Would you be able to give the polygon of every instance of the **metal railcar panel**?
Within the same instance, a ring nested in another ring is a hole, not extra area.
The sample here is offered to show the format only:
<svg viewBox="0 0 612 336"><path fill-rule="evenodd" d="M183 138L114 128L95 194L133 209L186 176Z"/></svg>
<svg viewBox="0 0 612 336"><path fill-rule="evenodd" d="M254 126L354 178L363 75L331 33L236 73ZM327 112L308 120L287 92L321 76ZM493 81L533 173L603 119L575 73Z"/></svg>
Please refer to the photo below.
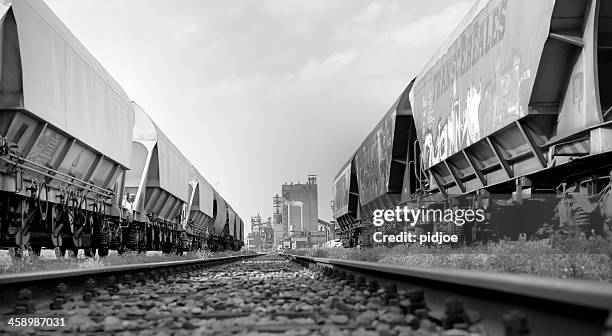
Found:
<svg viewBox="0 0 612 336"><path fill-rule="evenodd" d="M530 1L480 0L473 8L419 75L410 96L416 121L424 168L429 168L468 146L529 114L529 103L543 49L548 37L554 0Z"/></svg>
<svg viewBox="0 0 612 336"><path fill-rule="evenodd" d="M243 220L239 217L238 218L238 230L236 239L242 241L244 240L243 231L244 233L244 224Z"/></svg>
<svg viewBox="0 0 612 336"><path fill-rule="evenodd" d="M85 188L101 195L111 195L108 191L129 165L130 140L128 135L133 125L133 112L124 108L129 105L129 99L114 81L102 68L48 9L43 3L36 1L17 1L10 5L0 4L0 27L2 55L0 77L0 131L10 144L16 144L16 154L7 155L6 159L15 160L15 155L22 157L19 161L24 170L24 179L33 183L47 179L51 188L50 193L54 194L60 187L70 191ZM56 202L58 198L51 196L49 201Z"/></svg>
<svg viewBox="0 0 612 336"><path fill-rule="evenodd" d="M610 37L612 5L605 1L595 0L558 0L554 2L513 2L501 1L489 1L471 12L442 49L453 51L453 45L462 43L462 39L476 36L472 27L486 21L488 12L499 16L498 35L486 54L467 50L467 56L479 56L471 63L449 65L458 76L453 78L453 104L448 101L449 89L444 82L449 61L465 61L451 52L437 54L423 72L410 96L417 105L415 119L422 124L419 135L423 152L423 167L429 170L430 189L436 189L440 184L445 194L462 194L494 186L500 190L512 190L515 184L551 191L568 177L562 171L576 168L561 168L562 165L581 166L576 160L595 160L603 171L607 162L597 160L594 156L612 151L612 112L608 87L612 62L607 56L612 45ZM472 173L454 177L449 169L459 157L472 161L462 169ZM505 55L509 55L511 46L515 49L512 58L513 69L500 75ZM489 74L493 74L498 90L485 91L482 84ZM535 173L547 177L533 180L512 180L532 177ZM591 173L575 171L574 177ZM428 127L433 123L438 122L435 131ZM474 107L470 117L468 106ZM441 136L436 139L436 129Z"/></svg>
<svg viewBox="0 0 612 336"><path fill-rule="evenodd" d="M0 112L0 130L5 136L8 142L16 144L19 151L25 160L24 165L28 167L24 173L26 179L31 181L49 179L51 188L65 187L74 190L81 188L90 189L85 183L91 183L97 187L94 191L108 194L105 189L111 187L116 181L118 176L125 171L125 168L80 141L72 138L47 123L35 119L32 115L25 112L9 111ZM50 169L60 173L52 178L48 173ZM52 202L58 201L53 197Z"/></svg>
<svg viewBox="0 0 612 336"><path fill-rule="evenodd" d="M212 232L217 235L223 234L222 233L228 218L228 209L227 204L223 198L215 191L215 197L216 211L214 219L215 219Z"/></svg>
<svg viewBox="0 0 612 336"><path fill-rule="evenodd" d="M214 192L212 187L208 181L198 172L196 168L192 166L191 171L191 181L196 182L198 186L197 195L198 202L192 206L192 209L199 211L211 217L213 216L213 210Z"/></svg>
<svg viewBox="0 0 612 336"><path fill-rule="evenodd" d="M126 172L125 188L124 192L126 196L128 203L126 207L132 210L140 210L135 208L135 205L144 203L143 202L144 193L138 194L143 172L146 168L148 171L149 154L150 150L142 143L134 141L132 144L132 150L131 169ZM136 200L136 196L140 197L142 199Z"/></svg>
<svg viewBox="0 0 612 336"><path fill-rule="evenodd" d="M332 187L334 198L334 212L333 214L334 218L338 218L348 213L349 202L350 182L351 178L352 158L351 161L347 162L340 172L336 177L333 182Z"/></svg>
<svg viewBox="0 0 612 336"><path fill-rule="evenodd" d="M598 50L610 49L610 39L606 36L601 36L602 40L598 42L598 33L607 33L611 27L606 17L605 8L610 6L606 1L594 0L586 15L586 21L582 40L583 45L572 69L560 106L558 122L555 137L557 139L566 137L604 122L601 103L606 104L606 100L610 99L605 90L612 72L598 72L598 68L610 63L609 57L602 57L598 58ZM600 90L603 86L603 95L600 100ZM588 21L594 21L594 24L588 24ZM552 35L558 32L552 29ZM610 106L603 106L606 110ZM599 13L601 5L603 7Z"/></svg>
<svg viewBox="0 0 612 336"><path fill-rule="evenodd" d="M414 160L413 144L416 140L412 110L408 96L414 82L411 82L397 99L389 110L362 144L355 154L354 161L357 187L352 185L353 181L349 183L350 192L359 192L359 203L363 206L381 198L392 202L385 202L386 206L393 207L400 202L402 192L404 188L411 189L413 184L411 174L407 176L407 183L403 183L407 166L413 167L410 161ZM353 206L349 196L349 212Z"/></svg>
<svg viewBox="0 0 612 336"><path fill-rule="evenodd" d="M131 178L127 181L126 187L134 187L138 188L142 187L142 178L146 178L146 182L144 186L152 188L158 187L185 202L189 202L189 191L190 171L191 163L182 155L178 149L152 121L148 116L144 110L134 103L132 105L135 112L135 119L136 121L133 132L133 140L143 145L148 151L147 161L142 170L135 175L130 174ZM135 166L141 166L140 157L132 159ZM138 185L134 184L138 179Z"/></svg>
<svg viewBox="0 0 612 336"><path fill-rule="evenodd" d="M178 149L158 128L158 140L157 145L159 157L159 186L164 189L169 191L174 195L184 201L188 201L189 193L189 168L191 164L189 162Z"/></svg>
<svg viewBox="0 0 612 336"><path fill-rule="evenodd" d="M0 107L4 109L23 108L52 126L78 139L96 151L125 167L129 167L130 157L130 135L134 121L133 113L129 105L129 99L123 90L49 9L42 1L36 0L13 1L3 18L3 32L8 32L15 28L10 26L16 24L15 36L8 36L3 42L4 50L10 43L17 47L20 57L8 57L5 61L15 63L2 67L11 69L11 73L2 75L2 80L19 82L22 84L6 84L2 86L19 89L0 92Z"/></svg>
<svg viewBox="0 0 612 336"><path fill-rule="evenodd" d="M235 212L228 204L228 220L229 218L228 225L229 235L234 236L236 227L236 219L237 217Z"/></svg>
<svg viewBox="0 0 612 336"><path fill-rule="evenodd" d="M366 139L355 154L355 162L357 170L357 176L359 187L360 199L363 205L368 203L383 194L389 192L388 183L392 158L393 134L395 124L396 114L395 108L392 108L383 118L378 124L374 130Z"/></svg>

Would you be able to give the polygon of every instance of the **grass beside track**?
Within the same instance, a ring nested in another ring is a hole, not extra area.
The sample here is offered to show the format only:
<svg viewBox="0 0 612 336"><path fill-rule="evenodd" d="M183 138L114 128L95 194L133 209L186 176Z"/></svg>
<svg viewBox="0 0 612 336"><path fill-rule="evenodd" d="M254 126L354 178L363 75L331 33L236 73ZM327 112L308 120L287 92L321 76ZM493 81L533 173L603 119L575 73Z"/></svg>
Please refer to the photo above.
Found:
<svg viewBox="0 0 612 336"><path fill-rule="evenodd" d="M12 259L5 250L0 253L0 274L29 272L40 271L50 271L74 269L85 269L121 265L158 262L182 260L204 259L251 254L253 253L247 251L229 252L210 252L206 251L194 252L187 252L181 256L173 254L163 254L159 252L148 252L144 254L132 253L127 253L120 255L113 251L108 256L101 258L97 257L91 258L80 256L77 258L70 258L68 257L56 259L52 250L43 250L40 257L31 257L27 256L20 259Z"/></svg>
<svg viewBox="0 0 612 336"><path fill-rule="evenodd" d="M589 240L570 239L560 241L546 240L532 241L505 241L483 245L452 248L448 246L421 246L417 244L409 244L395 245L391 247L379 246L367 249L333 248L322 248L291 250L287 252L291 254L315 257L375 262L423 267L440 267L527 274L560 278L570 278L608 282L612 283L612 241L603 239Z"/></svg>

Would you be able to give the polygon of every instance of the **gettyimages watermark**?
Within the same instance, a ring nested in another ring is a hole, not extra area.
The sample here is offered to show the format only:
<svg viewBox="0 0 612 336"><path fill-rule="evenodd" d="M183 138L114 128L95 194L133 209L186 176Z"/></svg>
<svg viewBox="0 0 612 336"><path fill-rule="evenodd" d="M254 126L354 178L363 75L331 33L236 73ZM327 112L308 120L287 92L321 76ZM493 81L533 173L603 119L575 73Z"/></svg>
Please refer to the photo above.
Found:
<svg viewBox="0 0 612 336"><path fill-rule="evenodd" d="M413 227L421 223L428 223L437 222L452 223L459 228L467 223L480 223L485 221L486 217L483 209L437 209L409 208L405 206L387 210L378 209L373 211L372 224L377 227L393 222L398 223L405 223ZM430 243L438 244L449 243L457 243L459 239L458 235L441 232L429 232L418 234L411 232L402 232L398 234L385 234L381 231L376 231L373 235L374 242L379 243L417 243L421 244Z"/></svg>

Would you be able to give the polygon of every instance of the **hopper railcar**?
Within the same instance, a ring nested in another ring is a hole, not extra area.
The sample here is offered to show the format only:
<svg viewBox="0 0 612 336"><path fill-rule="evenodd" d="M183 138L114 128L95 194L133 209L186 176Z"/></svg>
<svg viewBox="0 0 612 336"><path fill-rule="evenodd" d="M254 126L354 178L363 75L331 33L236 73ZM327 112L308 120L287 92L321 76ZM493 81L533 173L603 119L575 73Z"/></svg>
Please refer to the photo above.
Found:
<svg viewBox="0 0 612 336"><path fill-rule="evenodd" d="M360 171L358 154L369 149L361 147L351 160L356 177L349 189L359 193L347 193L340 185L341 176L348 176L346 167L334 183L336 219L341 223L346 245L368 244L368 235L355 236L349 233L371 227L372 205L381 210L400 206L451 209L483 209L487 219L481 223L458 226L451 223L423 223L428 230L440 227L463 236L464 242L539 234L543 229L581 232L585 235L611 235L612 205L610 173L612 169L612 93L612 3L599 0L560 0L530 1L482 0L477 2L443 45L414 80L410 89L405 92L414 122L408 133L416 132L416 142L403 144L412 160L396 160L404 163L403 190L391 188L392 172L383 155L376 160L383 169L374 183L359 178ZM339 199L350 199L352 194L354 207L347 212L337 205ZM384 197L373 201L370 195Z"/></svg>
<svg viewBox="0 0 612 336"><path fill-rule="evenodd" d="M216 215L214 220L209 227L209 236L208 245L211 251L228 250L239 250L243 245L243 238L244 225L242 220L222 197L215 191L214 194L214 200L213 211Z"/></svg>
<svg viewBox="0 0 612 336"><path fill-rule="evenodd" d="M135 250L160 250L166 252L173 250L186 250L208 248L214 251L232 249L239 249L239 243L233 241L242 239L234 234L234 226L238 217L234 211L190 162L139 106L134 103L135 119L132 146L132 169L127 172L124 191L126 195L124 206L130 210L128 217L134 224L123 234L127 239L125 246Z"/></svg>
<svg viewBox="0 0 612 336"><path fill-rule="evenodd" d="M228 227L227 205L218 213L212 204L218 195L203 177L139 107L132 103L125 92L41 0L22 0L0 5L0 28L2 57L0 61L0 245L19 257L25 249L36 255L44 248L54 248L57 256L63 256L69 250L75 257L79 249L83 249L86 255L107 255L109 250L160 250L165 252L207 248L210 238L209 229L218 219ZM226 232L234 235L226 239L231 242L219 248L240 248L241 229ZM233 212L233 221L242 223L238 216Z"/></svg>

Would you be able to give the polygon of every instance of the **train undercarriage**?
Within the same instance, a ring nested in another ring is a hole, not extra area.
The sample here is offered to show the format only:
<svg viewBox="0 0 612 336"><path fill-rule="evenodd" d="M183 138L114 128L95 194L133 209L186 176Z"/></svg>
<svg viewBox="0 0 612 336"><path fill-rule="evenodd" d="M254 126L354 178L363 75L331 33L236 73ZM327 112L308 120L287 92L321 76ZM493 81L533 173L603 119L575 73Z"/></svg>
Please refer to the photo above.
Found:
<svg viewBox="0 0 612 336"><path fill-rule="evenodd" d="M186 251L211 250L211 251L238 250L242 247L242 242L237 241L231 236L218 237L192 234L180 229L178 224L167 223L152 216L145 222L131 221L120 216L109 215L109 206L102 202L97 202L80 194L72 192L60 192L56 195L60 202L50 202L47 197L52 193L45 182L31 184L27 189L27 196L17 193L0 192L0 248L9 249L10 255L19 258L27 251L27 255L40 255L42 249L54 249L56 257L76 257L81 249L87 257L100 256L107 256L110 250L115 250L120 254L129 251L143 253L147 251L159 251L180 254Z"/></svg>
<svg viewBox="0 0 612 336"><path fill-rule="evenodd" d="M208 249L212 252L225 251L237 251L241 249L244 244L242 241L235 240L233 236L228 235L222 236L210 235L207 241L207 245Z"/></svg>
<svg viewBox="0 0 612 336"><path fill-rule="evenodd" d="M6 140L1 138L3 156L0 156L0 183L2 187L0 193L0 248L8 249L10 255L18 258L24 255L40 255L42 249L53 249L57 258L66 256L77 257L80 249L88 257L98 256L103 257L108 255L110 250L115 250L120 254L129 251L143 253L147 251L157 251L180 254L186 251L194 251L206 249L223 250L238 250L243 246L232 237L227 237L211 239L205 232L197 234L184 230L178 221L170 222L157 217L154 213L145 215L129 211L116 205L116 192L109 189L103 189L91 183L60 172L24 158L15 147L8 146Z"/></svg>
<svg viewBox="0 0 612 336"><path fill-rule="evenodd" d="M412 202L400 204L400 207L440 210L451 209L475 210L482 209L485 215L485 220L458 225L440 220L419 223L414 226L396 222L387 223L381 227L373 227L371 217L351 218L340 218L338 233L344 247L369 247L375 245L371 237L375 231L384 231L385 235L409 231L417 233L440 232L459 235L461 244L467 245L508 240L548 238L555 235L575 236L587 239L593 237L612 238L612 174L609 170L600 168L587 174L581 174L558 184L556 188L543 188L533 180L541 180L537 174L530 179L524 178L519 179L513 191L500 192L493 194L484 189L466 195L444 198L439 194L414 195Z"/></svg>

